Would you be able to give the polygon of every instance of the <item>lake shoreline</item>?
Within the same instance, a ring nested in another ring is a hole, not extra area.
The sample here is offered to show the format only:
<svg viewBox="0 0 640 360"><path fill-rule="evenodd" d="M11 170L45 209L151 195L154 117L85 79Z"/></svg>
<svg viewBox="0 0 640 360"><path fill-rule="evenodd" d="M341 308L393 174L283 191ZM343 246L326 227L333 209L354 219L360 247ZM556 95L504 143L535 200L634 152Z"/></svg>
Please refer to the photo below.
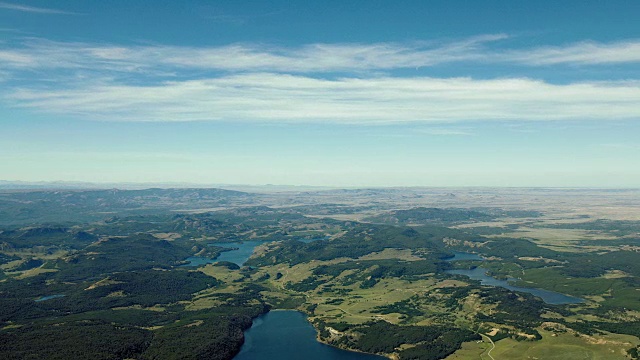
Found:
<svg viewBox="0 0 640 360"><path fill-rule="evenodd" d="M517 279L511 278L506 280L498 279L492 276L487 275L488 269L481 267L475 267L471 269L460 269L446 270L445 272L452 275L464 276L473 281L478 281L482 286L500 287L511 291L528 293L542 299L546 304L553 305L577 304L586 302L587 300L566 294L541 288L518 286L513 280L519 281Z"/></svg>
<svg viewBox="0 0 640 360"><path fill-rule="evenodd" d="M398 360L399 358L393 355L387 355L372 353L365 352L357 349L349 348L345 348L334 345L324 340L320 336L320 331L316 326L315 322L307 320L314 328L317 333L316 340L320 343L330 346L337 349L359 353L369 355L373 355L387 358L393 360ZM299 311L304 314L308 317L309 315L302 311ZM299 310L291 310L293 311L297 311Z"/></svg>
<svg viewBox="0 0 640 360"><path fill-rule="evenodd" d="M321 352L326 356L321 359L331 359L338 358L353 359L354 356L359 355L366 359L371 356L371 360L380 359L397 359L392 356L368 353L357 349L342 348L329 343L321 339L319 330L306 312L296 309L269 309L268 311L257 316L253 321L251 326L243 332L243 344L238 352L233 358L238 360L253 359L258 352L253 349L254 344L257 347L262 346L261 342L264 335L254 334L249 348L244 349L247 337L247 332L256 327L266 326L268 320L271 322L270 326L274 327L274 322L283 321L282 319L262 319L265 321L256 323L256 319L270 314L285 313L300 315L299 319L294 316L292 323L299 322L298 324L294 324L292 329L297 329L295 335L299 337L303 334L300 343L295 342L296 345L303 346L307 346L315 344L327 347L326 348L312 349ZM303 333L312 331L314 335L310 337L306 337ZM260 353L266 350L262 347ZM276 329L270 329L272 333ZM327 351L328 347L333 350ZM272 348L267 350L273 351Z"/></svg>

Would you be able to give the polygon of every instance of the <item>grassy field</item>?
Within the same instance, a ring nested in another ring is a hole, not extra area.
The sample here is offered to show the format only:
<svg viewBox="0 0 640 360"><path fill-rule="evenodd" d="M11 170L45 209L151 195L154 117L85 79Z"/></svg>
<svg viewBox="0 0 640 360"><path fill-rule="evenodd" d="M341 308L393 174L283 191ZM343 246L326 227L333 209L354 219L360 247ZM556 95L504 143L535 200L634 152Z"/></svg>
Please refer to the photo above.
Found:
<svg viewBox="0 0 640 360"><path fill-rule="evenodd" d="M392 323L397 323L400 321L399 314L394 313L381 315L371 311L378 306L386 305L407 299L420 292L424 292L435 284L435 281L428 279L415 281L411 283L403 280L395 279L384 279L373 287L368 289L360 289L356 284L345 288L352 290L349 294L344 296L333 293L314 294L308 298L308 302L318 304L316 311L317 316L325 318L334 318L349 323L361 323L374 318L384 319ZM330 300L337 298L343 298L344 302L340 304L336 305L327 304Z"/></svg>
<svg viewBox="0 0 640 360"><path fill-rule="evenodd" d="M269 274L270 279L262 283L274 290L269 296L280 298L288 296L304 296L305 300L302 309L310 305L315 305L314 316L327 320L343 321L349 323L357 324L374 319L383 319L392 323L398 323L404 320L399 313L381 314L374 311L376 307L390 304L408 299L418 294L422 296L439 287L457 287L466 286L465 282L454 280L438 280L429 276L409 281L397 278L388 278L382 279L373 287L364 289L359 286L360 282L345 286L341 280L353 273L353 270L347 270L334 279L327 281L324 286L302 293L285 289L287 283L299 283L312 275L312 270L318 266L339 263L345 259L338 259L330 261L313 261L296 265L292 267L282 264L270 267L262 267L256 277L264 273ZM362 260L401 258L405 260L417 260L409 252L389 249L382 252L365 256ZM415 318L415 322L425 321L425 318L443 311L436 306L430 306L426 301L422 301L419 308L428 316ZM276 281L277 273L283 274L281 278ZM220 275L211 274L223 280Z"/></svg>
<svg viewBox="0 0 640 360"><path fill-rule="evenodd" d="M485 354L491 347L490 343L485 341L479 342L471 342L463 343L462 348L457 351L444 359L447 360L475 360L482 359L480 360L491 359Z"/></svg>
<svg viewBox="0 0 640 360"><path fill-rule="evenodd" d="M243 277L238 271L230 270L224 267L214 266L208 264L197 269L206 274L224 282L224 285L204 290L194 296L192 300L185 302L185 309L192 311L210 308L220 305L221 301L210 296L217 293L234 293L240 290L242 284L233 281L241 279Z"/></svg>
<svg viewBox="0 0 640 360"><path fill-rule="evenodd" d="M602 336L597 339L582 336L578 337L568 333L555 336L549 331L539 330L543 338L539 341L516 341L509 338L501 340L495 343L496 347L491 352L491 356L496 360L508 359L513 360L532 360L536 359L545 360L628 360L626 350L639 343L638 339L631 336L612 334ZM462 348L444 360L491 360L487 353L491 346L486 340L481 342L472 342L464 343Z"/></svg>
<svg viewBox="0 0 640 360"><path fill-rule="evenodd" d="M497 342L496 347L491 354L496 360L500 359L527 360L535 359L556 360L619 360L628 359L625 351L638 343L638 339L631 336L613 334L597 338L577 337L568 333L553 336L551 332L539 330L543 338L539 341L517 341L510 339L504 339Z"/></svg>
<svg viewBox="0 0 640 360"><path fill-rule="evenodd" d="M539 245L557 251L577 252L594 251L601 250L607 248L602 246L586 246L588 245L575 246L579 241L600 240L613 240L617 238L599 231L575 229L536 228L530 227L519 227L517 230L500 235L490 235L487 237L499 238L504 237L530 239Z"/></svg>

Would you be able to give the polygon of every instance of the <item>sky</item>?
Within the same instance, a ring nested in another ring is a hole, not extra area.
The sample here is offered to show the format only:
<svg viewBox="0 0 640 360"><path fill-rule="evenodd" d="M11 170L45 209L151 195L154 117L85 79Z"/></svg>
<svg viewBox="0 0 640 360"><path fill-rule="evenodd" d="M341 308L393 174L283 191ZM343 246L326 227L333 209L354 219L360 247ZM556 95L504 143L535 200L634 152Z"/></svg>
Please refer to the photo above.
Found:
<svg viewBox="0 0 640 360"><path fill-rule="evenodd" d="M345 1L206 1L122 0L0 1L0 181L67 181L375 187L383 186L640 187L640 0L609 0L521 1L517 0Z"/></svg>

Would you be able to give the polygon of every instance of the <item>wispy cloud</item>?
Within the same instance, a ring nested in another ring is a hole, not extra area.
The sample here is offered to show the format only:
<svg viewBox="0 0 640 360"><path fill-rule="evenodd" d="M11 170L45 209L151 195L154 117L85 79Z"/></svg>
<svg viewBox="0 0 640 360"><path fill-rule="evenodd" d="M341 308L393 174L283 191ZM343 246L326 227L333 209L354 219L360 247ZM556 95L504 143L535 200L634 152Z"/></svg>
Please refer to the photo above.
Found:
<svg viewBox="0 0 640 360"><path fill-rule="evenodd" d="M479 120L529 120L640 119L640 80L608 82L577 82L561 85L525 78L507 78L483 80L462 77L438 78L419 76L393 76L392 70L459 62L552 66L558 64L597 65L607 63L640 61L640 40L605 44L579 43L566 46L511 50L490 50L491 44L508 37L502 34L479 36L456 41L406 44L390 43L364 44L311 44L299 47L270 47L252 44L234 44L220 47L126 46L58 42L30 39L20 45L0 43L0 64L6 84L13 75L16 80L0 91L0 99L7 105L92 119L135 121L232 121L295 122L326 121L347 123L440 122ZM431 135L468 135L442 128L429 130Z"/></svg>
<svg viewBox="0 0 640 360"><path fill-rule="evenodd" d="M70 12L56 9L37 7L20 4L17 4L5 2L0 2L0 9L5 9L18 11L25 12L43 14L55 14L72 15L76 15L77 13Z"/></svg>
<svg viewBox="0 0 640 360"><path fill-rule="evenodd" d="M282 47L253 44L233 44L219 47L135 46L102 45L79 43L64 43L32 39L20 46L0 48L1 53L13 55L0 58L0 66L12 68L71 69L75 68L118 72L181 71L196 70L242 72L322 73L333 72L365 73L369 72L428 67L459 62L482 64L506 64L528 66L551 66L560 64L589 65L632 63L640 62L640 39L611 43L582 42L561 47L542 47L523 49L492 49L490 44L508 38L503 34L479 36L452 42L437 42L408 44L392 43L352 44L311 44L299 47Z"/></svg>
<svg viewBox="0 0 640 360"><path fill-rule="evenodd" d="M609 43L583 42L562 47L543 47L526 50L511 51L504 54L504 61L519 63L536 66L563 64L594 65L601 64L629 63L640 62L640 41L637 40Z"/></svg>
<svg viewBox="0 0 640 360"><path fill-rule="evenodd" d="M7 28L0 28L0 32L17 33L22 33L22 31L18 30L19 29Z"/></svg>
<svg viewBox="0 0 640 360"><path fill-rule="evenodd" d="M542 121L576 119L627 119L640 117L640 82L608 83L580 83L565 85L555 85L527 79L476 80L468 78L437 79L433 78L346 78L330 80L274 73L253 73L205 79L167 82L152 86L135 86L109 82L79 85L71 89L23 89L15 91L6 98L12 105L48 112L75 115L83 118L128 121L233 121L365 123L369 124L402 122L437 123L457 121L526 120Z"/></svg>
<svg viewBox="0 0 640 360"><path fill-rule="evenodd" d="M226 46L201 48L172 46L126 46L96 45L80 43L64 43L32 39L19 48L6 49L30 59L27 63L14 62L5 65L19 67L58 68L86 68L131 71L136 69L145 70L156 68L197 69L231 71L271 71L299 73L311 72L364 71L422 67L457 61L479 60L484 56L478 52L480 46L485 43L504 39L506 34L480 36L450 43L436 43L416 45L389 43L359 44L311 44L294 48L249 44L234 44Z"/></svg>
<svg viewBox="0 0 640 360"><path fill-rule="evenodd" d="M35 63L34 58L28 54L20 51L0 50L0 63L5 63L3 64L8 65L4 67L32 67Z"/></svg>

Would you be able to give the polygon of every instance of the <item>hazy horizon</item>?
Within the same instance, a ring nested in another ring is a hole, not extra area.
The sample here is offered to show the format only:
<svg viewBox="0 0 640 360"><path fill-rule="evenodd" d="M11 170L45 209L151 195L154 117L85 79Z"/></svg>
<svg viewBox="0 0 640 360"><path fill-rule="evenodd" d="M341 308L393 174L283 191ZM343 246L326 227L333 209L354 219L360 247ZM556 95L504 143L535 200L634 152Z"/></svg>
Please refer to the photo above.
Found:
<svg viewBox="0 0 640 360"><path fill-rule="evenodd" d="M506 190L512 189L533 190L618 190L629 191L640 190L640 187L620 187L556 186L425 186L421 185L409 186L343 186L337 185L331 186L300 184L253 184L231 183L200 183L178 182L92 182L70 181L10 181L0 179L0 189L13 190L23 189L46 190L93 190L105 190L109 189L128 190L136 190L157 188L164 189L212 189L216 188L227 189L236 189L246 191L251 191L248 189L283 191L343 190L412 189L429 189L440 190L444 189L457 190L485 189Z"/></svg>

